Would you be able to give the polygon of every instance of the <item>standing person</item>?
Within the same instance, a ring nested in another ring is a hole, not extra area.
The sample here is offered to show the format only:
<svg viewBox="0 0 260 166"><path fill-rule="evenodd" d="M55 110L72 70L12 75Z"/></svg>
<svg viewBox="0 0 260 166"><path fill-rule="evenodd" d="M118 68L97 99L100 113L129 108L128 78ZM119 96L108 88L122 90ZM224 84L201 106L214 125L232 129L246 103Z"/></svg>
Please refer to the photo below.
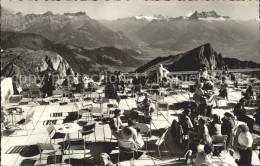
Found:
<svg viewBox="0 0 260 166"><path fill-rule="evenodd" d="M200 99L204 94L204 90L203 92L202 87L205 85L202 83L198 83L198 85L194 93L193 97L194 101L198 104L200 104Z"/></svg>
<svg viewBox="0 0 260 166"><path fill-rule="evenodd" d="M73 81L74 85L76 88L76 92L80 92L79 78L77 77L79 77L78 73L75 73L74 78L73 76Z"/></svg>
<svg viewBox="0 0 260 166"><path fill-rule="evenodd" d="M243 99L240 99L239 103L236 104L234 108L234 113L237 117L238 120L243 122L247 123L248 127L249 127L249 131L252 132L253 130L254 119L251 118L246 115L246 111L244 107L245 101L245 99L241 98Z"/></svg>
<svg viewBox="0 0 260 166"><path fill-rule="evenodd" d="M160 64L159 69L159 81L162 82L166 82L167 80L167 79L169 72L168 70L164 68L162 64Z"/></svg>
<svg viewBox="0 0 260 166"><path fill-rule="evenodd" d="M227 141L226 147L228 147L229 143L230 143L230 139L232 134L232 131L235 125L234 119L233 115L228 112L226 112L225 114L224 112L224 117L222 118L222 122L223 122L221 126L221 133L222 135L226 135L228 136Z"/></svg>
<svg viewBox="0 0 260 166"><path fill-rule="evenodd" d="M213 114L213 121L210 123L209 128L209 133L211 136L216 135L221 135L221 124L222 122L220 116L216 114Z"/></svg>
<svg viewBox="0 0 260 166"><path fill-rule="evenodd" d="M45 77L42 89L42 91L48 95L48 96L52 96L52 91L55 89L54 86L53 76L51 72L50 73L49 71Z"/></svg>
<svg viewBox="0 0 260 166"><path fill-rule="evenodd" d="M238 134L237 134L235 139L234 140L234 146L239 150L240 158L239 160L236 160L236 162L239 166L250 165L251 165L252 159L252 149L253 139L252 135L249 131L248 125L242 124L240 125L239 125L237 130Z"/></svg>

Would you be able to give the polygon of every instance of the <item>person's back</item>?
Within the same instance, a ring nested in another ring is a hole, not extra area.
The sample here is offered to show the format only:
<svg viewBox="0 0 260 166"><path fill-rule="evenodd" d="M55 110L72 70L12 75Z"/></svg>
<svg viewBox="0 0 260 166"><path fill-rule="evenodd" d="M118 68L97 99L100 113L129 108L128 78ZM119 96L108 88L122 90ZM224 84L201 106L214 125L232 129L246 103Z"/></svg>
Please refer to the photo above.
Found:
<svg viewBox="0 0 260 166"><path fill-rule="evenodd" d="M238 117L245 115L246 111L245 109L241 103L237 103L234 108L234 115L236 115Z"/></svg>
<svg viewBox="0 0 260 166"><path fill-rule="evenodd" d="M117 96L117 94L115 86L112 84L107 84L105 87L105 97L107 97L109 99L115 99Z"/></svg>
<svg viewBox="0 0 260 166"><path fill-rule="evenodd" d="M223 122L221 126L221 134L224 135L230 135L231 132L235 125L234 126L234 121L231 119L224 119L222 120Z"/></svg>
<svg viewBox="0 0 260 166"><path fill-rule="evenodd" d="M218 124L214 123L216 124L211 124L209 128L210 128L209 131L211 136L214 135L221 135L221 124Z"/></svg>
<svg viewBox="0 0 260 166"><path fill-rule="evenodd" d="M203 164L209 164L209 166L212 162L211 157L212 157L212 153L208 153L208 154L206 153L202 150L201 150L200 146L203 146L201 145L198 146L198 151L196 157L196 159L194 163L194 166L201 166Z"/></svg>

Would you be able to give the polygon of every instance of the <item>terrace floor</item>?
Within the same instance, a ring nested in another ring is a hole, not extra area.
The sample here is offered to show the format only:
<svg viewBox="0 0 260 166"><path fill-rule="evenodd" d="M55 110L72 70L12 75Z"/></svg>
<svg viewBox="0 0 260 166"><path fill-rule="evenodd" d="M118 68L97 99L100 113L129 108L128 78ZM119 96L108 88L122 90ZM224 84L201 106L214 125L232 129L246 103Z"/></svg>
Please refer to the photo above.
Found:
<svg viewBox="0 0 260 166"><path fill-rule="evenodd" d="M47 103L42 105L35 105L27 104L29 99L16 100L18 96L14 96L6 106L6 108L17 106L20 107L24 110L23 116L25 117L28 112L34 111L33 121L35 125L34 131L33 128L32 123L27 124L28 136L24 130L19 130L17 132L5 132L1 140L1 166L22 165L39 165L39 151L36 145L38 143L49 143L50 139L46 129L48 126L49 120L55 120L56 126L65 122L72 122L77 123L77 119L73 119L73 114L70 112L77 112L74 103L69 98L65 98L65 101L69 104L61 105L57 102L53 103L49 102L52 98L50 97L42 99ZM100 164L100 158L99 154L104 152L109 154L114 164L116 163L118 151L116 139L114 139L110 142L111 133L108 124L103 124L99 121L97 121L96 132L96 143L93 134L86 138L86 159L83 158L83 151L76 151L71 156L71 165L96 165ZM148 143L148 148L138 153L137 159L135 159L134 164L139 166L144 165L183 165L183 160L179 160L178 152L183 152L183 148L176 144L172 139L171 134L167 132L165 142L167 147L161 146L162 158L159 158L156 148ZM184 108L189 98L189 92L180 92L177 94L169 94L164 100L170 104L169 116L167 120L167 112L162 111L158 118L154 115L151 126L152 135L166 127L171 125L173 119L177 119L177 115L182 112L182 108ZM213 113L218 114L222 117L225 112L230 112L234 105L241 97L241 90L229 88L229 97L228 106L226 107L213 108ZM221 153L220 156L213 156L213 163L220 165L236 165L234 158L228 154ZM119 107L122 111L126 111L136 107L135 98L129 97L121 100ZM120 165L126 166L130 165L129 156L120 157ZM256 165L260 164L258 157L259 151L253 151L253 157L252 164ZM64 155L62 165L69 165L69 155ZM70 138L78 138L78 132L70 133ZM85 104L92 103L95 107L99 107L99 104L94 103L90 100L85 102ZM251 107L246 107L250 115L252 112L255 108ZM41 164L46 164L47 160L44 155ZM56 117L51 116L54 113L64 113ZM16 146L25 146L19 150L15 149ZM56 143L63 141L62 140L56 140ZM18 121L20 116L15 116ZM105 103L103 109L107 109ZM103 134L103 126L105 132ZM41 99L37 99L36 100L41 101Z"/></svg>

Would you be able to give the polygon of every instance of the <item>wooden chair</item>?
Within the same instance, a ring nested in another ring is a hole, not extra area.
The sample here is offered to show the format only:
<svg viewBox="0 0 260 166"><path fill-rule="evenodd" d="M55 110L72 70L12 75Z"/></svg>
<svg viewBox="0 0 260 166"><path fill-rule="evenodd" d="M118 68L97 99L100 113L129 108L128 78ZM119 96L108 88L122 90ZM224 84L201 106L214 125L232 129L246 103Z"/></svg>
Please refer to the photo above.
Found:
<svg viewBox="0 0 260 166"><path fill-rule="evenodd" d="M216 147L224 147L224 150L227 150L226 144L228 136L226 135L213 135L212 138L212 144L213 148ZM226 159L226 154L225 157Z"/></svg>

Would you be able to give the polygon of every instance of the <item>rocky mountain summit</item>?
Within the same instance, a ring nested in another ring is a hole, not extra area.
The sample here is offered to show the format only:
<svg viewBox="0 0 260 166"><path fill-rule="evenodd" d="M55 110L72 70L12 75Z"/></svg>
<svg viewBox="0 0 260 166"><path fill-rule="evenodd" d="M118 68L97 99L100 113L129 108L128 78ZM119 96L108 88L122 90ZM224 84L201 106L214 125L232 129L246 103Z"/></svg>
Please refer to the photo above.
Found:
<svg viewBox="0 0 260 166"><path fill-rule="evenodd" d="M246 61L241 61L237 59L233 58L232 59L228 58L225 58L220 54L215 51L209 43L200 46L190 51L176 55L172 55L165 57L160 57L156 58L144 65L137 69L138 72L143 72L147 71L147 72L155 70L158 68L159 64L163 64L170 72L179 71L198 71L201 67L206 66L209 70L213 70L224 69L225 65L226 66L230 69L235 68L260 68L260 64L258 63Z"/></svg>

